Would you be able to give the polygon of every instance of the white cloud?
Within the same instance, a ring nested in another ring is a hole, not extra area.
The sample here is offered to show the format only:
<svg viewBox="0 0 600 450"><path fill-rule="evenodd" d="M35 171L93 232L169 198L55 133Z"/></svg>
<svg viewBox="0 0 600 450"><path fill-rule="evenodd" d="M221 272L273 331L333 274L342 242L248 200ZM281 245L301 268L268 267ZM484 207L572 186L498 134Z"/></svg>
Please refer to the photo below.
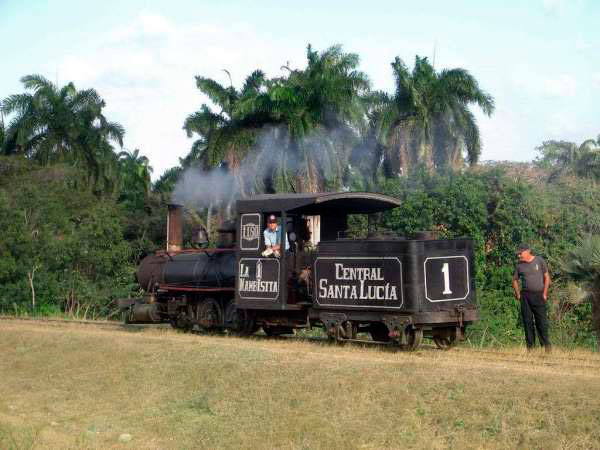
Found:
<svg viewBox="0 0 600 450"><path fill-rule="evenodd" d="M250 72L260 67L271 76L279 75L283 58L292 59L291 64L296 67L304 63L304 49L301 45L295 54L262 36L253 28L230 22L221 26L211 19L210 23L193 23L186 26L174 26L166 17L147 12L137 16L132 22L116 29L109 30L95 42L88 43L85 53L67 55L54 66L48 67L47 73L59 72L61 82L74 81L79 89L94 87L107 102L106 114L109 119L120 122L126 128L125 147L129 149L139 148L150 160L154 168L154 178L178 163L178 157L182 157L188 152L192 142L182 129L185 117L198 109L208 99L202 96L195 86L194 75L209 76L224 84L229 84L229 79L222 69L229 69L235 86L239 86Z"/></svg>
<svg viewBox="0 0 600 450"><path fill-rule="evenodd" d="M577 88L577 82L574 77L565 74L551 79L546 79L544 83L544 92L549 95L563 97L567 97L574 96L576 92Z"/></svg>
<svg viewBox="0 0 600 450"><path fill-rule="evenodd" d="M289 62L292 67L302 67L305 63L305 48L308 41L314 42L319 50L332 43L292 33L288 36L271 36L267 30L256 29L247 24L234 22L220 23L213 17L200 22L174 23L167 17L148 11L90 41L80 53L73 52L49 66L42 72L53 76L57 71L60 83L74 81L79 89L94 87L107 102L106 114L109 119L120 122L126 129L125 146L129 149L139 148L152 162L155 179L166 169L175 165L189 150L192 140L187 138L182 128L186 116L197 110L207 99L202 97L195 86L194 75L211 77L224 84L230 82L223 69L229 70L235 86L239 86L251 71L261 67L269 76L281 75L280 66ZM505 70L494 70L463 54L457 46L438 46L436 68L465 67L480 79L482 87L494 95L499 109L489 118L484 117L476 107L484 146L482 159L504 159L529 160L534 157L533 148L549 136L548 129L559 130L562 122L565 132L572 132L573 118L556 116L546 122L547 111L565 106L569 96L582 94L585 83L566 73L547 78L542 69L528 62L514 62ZM399 54L411 68L416 54L427 55L432 51L431 42L425 44L418 39L382 43L375 37L366 36L344 50L358 53L362 58L361 68L371 76L374 88L393 90L393 80L389 63ZM600 89L600 72L595 75L593 86Z"/></svg>
<svg viewBox="0 0 600 450"><path fill-rule="evenodd" d="M523 138L527 122L527 112L522 110L507 107L499 98L499 106L490 119L479 111L475 109L475 116L476 116L482 138L482 152L480 160L508 160L525 161L530 160L534 157L533 143L528 141Z"/></svg>
<svg viewBox="0 0 600 450"><path fill-rule="evenodd" d="M163 16L149 12L143 12L138 15L134 21L124 26L109 30L104 38L106 42L119 44L125 42L152 37L164 37L174 32L175 28L167 18Z"/></svg>
<svg viewBox="0 0 600 450"><path fill-rule="evenodd" d="M548 114L545 119L545 131L550 138L555 139L566 139L566 136L575 135L580 127L576 116L572 112L565 110L556 110Z"/></svg>

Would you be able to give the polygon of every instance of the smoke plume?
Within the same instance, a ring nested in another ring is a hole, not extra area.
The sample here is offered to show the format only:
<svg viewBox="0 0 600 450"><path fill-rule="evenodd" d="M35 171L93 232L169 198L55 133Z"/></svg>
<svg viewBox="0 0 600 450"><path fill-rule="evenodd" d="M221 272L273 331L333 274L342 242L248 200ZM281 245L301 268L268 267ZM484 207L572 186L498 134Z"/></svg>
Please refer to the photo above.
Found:
<svg viewBox="0 0 600 450"><path fill-rule="evenodd" d="M293 147L286 127L269 126L261 131L254 145L247 152L245 157L234 167L229 167L225 164L211 170L203 170L197 167L188 168L179 179L172 195L172 202L185 205L189 209L199 210L211 207L220 207L225 209L226 215L230 216L233 205L237 199L260 193L285 192L294 192L300 189L296 181L300 179L313 182L311 188L323 189L322 183L314 183L315 178L321 180L341 177L348 164L351 149L354 145L348 129L318 130L305 138Z"/></svg>

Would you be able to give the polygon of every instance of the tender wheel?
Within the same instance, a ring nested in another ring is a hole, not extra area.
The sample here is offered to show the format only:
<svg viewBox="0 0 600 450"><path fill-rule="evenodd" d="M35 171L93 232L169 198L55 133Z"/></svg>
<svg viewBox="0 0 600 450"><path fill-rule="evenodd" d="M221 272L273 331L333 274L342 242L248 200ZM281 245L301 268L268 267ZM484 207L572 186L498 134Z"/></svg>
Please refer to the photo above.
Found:
<svg viewBox="0 0 600 450"><path fill-rule="evenodd" d="M384 323L378 322L374 322L369 326L368 331L373 341L386 342L390 342L389 332L388 328Z"/></svg>
<svg viewBox="0 0 600 450"><path fill-rule="evenodd" d="M437 336L433 336L433 340L438 349L444 350L448 350L452 348L454 346L455 342L454 340L447 337L436 335Z"/></svg>
<svg viewBox="0 0 600 450"><path fill-rule="evenodd" d="M420 345L422 341L423 337L423 330L420 328L416 329L409 329L406 331L407 335L407 343L404 349L411 351L416 350Z"/></svg>
<svg viewBox="0 0 600 450"><path fill-rule="evenodd" d="M204 330L212 330L219 327L223 324L223 313L220 304L215 300L211 298L206 298L198 305L197 312L197 322Z"/></svg>

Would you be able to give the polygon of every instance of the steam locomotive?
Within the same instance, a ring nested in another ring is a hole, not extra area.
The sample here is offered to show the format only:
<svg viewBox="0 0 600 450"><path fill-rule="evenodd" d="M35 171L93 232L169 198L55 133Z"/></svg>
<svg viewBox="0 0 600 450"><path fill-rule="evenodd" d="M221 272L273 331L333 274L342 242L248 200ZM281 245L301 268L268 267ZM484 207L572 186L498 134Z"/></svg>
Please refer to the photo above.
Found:
<svg viewBox="0 0 600 450"><path fill-rule="evenodd" d="M169 204L167 231L167 248L143 259L135 275L145 293L144 298L119 300L126 323L171 323L174 327L188 329L196 327L206 331L222 330L240 334L251 334L262 328L268 336L293 334L294 330L322 327L330 338L342 341L364 341L369 334L372 341L393 344L405 349L416 349L424 337L432 338L438 348L447 349L464 337L466 327L478 318L473 270L473 242L469 239L436 239L429 233L419 233L414 240L393 236L370 235L359 238L348 237L348 222L351 215L373 215L399 206L399 200L379 193L263 194L237 201L237 220L219 229L220 243L213 248L182 248L183 207ZM281 236L287 237L289 249L266 257L264 234L267 218L276 216Z"/></svg>

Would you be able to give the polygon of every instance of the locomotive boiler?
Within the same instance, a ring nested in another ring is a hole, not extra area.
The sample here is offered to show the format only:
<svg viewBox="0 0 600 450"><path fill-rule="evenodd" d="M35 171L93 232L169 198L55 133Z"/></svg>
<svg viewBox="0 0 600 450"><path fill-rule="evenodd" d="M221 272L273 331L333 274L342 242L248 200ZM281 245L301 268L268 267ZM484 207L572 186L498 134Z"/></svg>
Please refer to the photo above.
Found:
<svg viewBox="0 0 600 450"><path fill-rule="evenodd" d="M182 207L169 204L166 249L144 259L137 272L137 278L146 295L142 298L120 301L126 321L148 323L169 322L175 327L227 331L249 335L262 328L267 335L293 334L296 329L322 327L330 338L343 341L361 340L366 335L373 341L394 344L407 349L417 348L423 337L429 337L441 348L448 348L464 337L465 328L478 318L473 271L473 242L469 239L436 239L429 233L420 233L413 239L387 235L348 236L348 220L351 215L371 215L400 206L398 200L385 195L370 193L323 193L319 194L267 194L237 201L237 217L234 225L221 227L219 244L211 248L182 249ZM277 254L265 252L265 230L268 218L275 218L281 242L287 238L289 250Z"/></svg>

